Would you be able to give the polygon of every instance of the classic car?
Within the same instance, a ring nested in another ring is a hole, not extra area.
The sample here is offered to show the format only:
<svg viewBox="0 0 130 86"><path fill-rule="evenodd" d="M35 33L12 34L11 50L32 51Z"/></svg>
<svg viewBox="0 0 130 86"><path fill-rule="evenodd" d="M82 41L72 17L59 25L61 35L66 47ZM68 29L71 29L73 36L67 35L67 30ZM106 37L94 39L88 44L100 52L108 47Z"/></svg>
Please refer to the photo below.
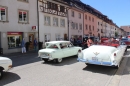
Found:
<svg viewBox="0 0 130 86"><path fill-rule="evenodd" d="M1 57L0 55L0 80L3 76L3 72L7 72L8 70L12 68L12 60L6 57Z"/></svg>
<svg viewBox="0 0 130 86"><path fill-rule="evenodd" d="M121 42L125 43L129 48L130 46L130 38L123 38L122 37Z"/></svg>
<svg viewBox="0 0 130 86"><path fill-rule="evenodd" d="M54 61L59 63L60 61L61 63L63 58L75 55L78 55L78 51L83 49L81 48L83 47L79 47L73 46L73 44L69 41L49 41L51 42L47 42L46 41L45 46L47 48L39 50L38 54L39 56L38 57L42 58L40 59L46 61L44 62L49 61L54 60Z"/></svg>
<svg viewBox="0 0 130 86"><path fill-rule="evenodd" d="M79 51L78 55L78 59L76 59L80 62L84 62L87 64L85 65L93 64L97 65L110 66L117 68L120 66L120 63L125 52L127 48L126 47L128 46L120 44L119 43L117 40L115 43L108 42L100 44L101 45L93 45L86 49L81 51Z"/></svg>

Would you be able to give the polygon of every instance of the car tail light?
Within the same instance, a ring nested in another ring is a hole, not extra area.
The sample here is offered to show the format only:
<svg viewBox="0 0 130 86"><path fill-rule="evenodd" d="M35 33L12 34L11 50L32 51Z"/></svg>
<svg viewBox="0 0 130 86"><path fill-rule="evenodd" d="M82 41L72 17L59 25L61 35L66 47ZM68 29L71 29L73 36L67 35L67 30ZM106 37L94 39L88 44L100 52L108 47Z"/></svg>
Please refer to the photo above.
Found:
<svg viewBox="0 0 130 86"><path fill-rule="evenodd" d="M82 50L78 50L79 54L81 51Z"/></svg>
<svg viewBox="0 0 130 86"><path fill-rule="evenodd" d="M114 53L114 56L116 56L116 53Z"/></svg>

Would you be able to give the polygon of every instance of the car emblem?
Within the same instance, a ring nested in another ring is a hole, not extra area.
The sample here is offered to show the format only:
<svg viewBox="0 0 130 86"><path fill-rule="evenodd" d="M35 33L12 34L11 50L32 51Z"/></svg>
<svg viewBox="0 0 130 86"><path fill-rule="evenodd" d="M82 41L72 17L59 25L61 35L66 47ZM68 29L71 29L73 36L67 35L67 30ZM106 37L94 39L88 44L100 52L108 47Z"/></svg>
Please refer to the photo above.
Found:
<svg viewBox="0 0 130 86"><path fill-rule="evenodd" d="M99 53L97 52L92 52L97 56Z"/></svg>

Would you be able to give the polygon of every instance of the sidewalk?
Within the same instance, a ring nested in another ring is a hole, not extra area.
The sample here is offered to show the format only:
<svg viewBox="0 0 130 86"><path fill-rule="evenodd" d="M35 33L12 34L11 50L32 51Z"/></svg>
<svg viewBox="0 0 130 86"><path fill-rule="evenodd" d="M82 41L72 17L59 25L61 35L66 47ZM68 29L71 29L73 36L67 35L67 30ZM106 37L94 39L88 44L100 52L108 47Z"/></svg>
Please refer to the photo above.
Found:
<svg viewBox="0 0 130 86"><path fill-rule="evenodd" d="M0 56L6 56L4 57L9 56L15 56L23 55L27 54L25 55L30 54L36 53L35 54L39 52L37 50L37 52L33 50L32 51L28 51L25 53L17 52L13 53L9 53L1 55Z"/></svg>
<svg viewBox="0 0 130 86"><path fill-rule="evenodd" d="M130 49L129 49L126 56L124 57L122 58L124 58L121 63L120 67L117 71L115 75L113 76L108 85L105 86L130 86Z"/></svg>

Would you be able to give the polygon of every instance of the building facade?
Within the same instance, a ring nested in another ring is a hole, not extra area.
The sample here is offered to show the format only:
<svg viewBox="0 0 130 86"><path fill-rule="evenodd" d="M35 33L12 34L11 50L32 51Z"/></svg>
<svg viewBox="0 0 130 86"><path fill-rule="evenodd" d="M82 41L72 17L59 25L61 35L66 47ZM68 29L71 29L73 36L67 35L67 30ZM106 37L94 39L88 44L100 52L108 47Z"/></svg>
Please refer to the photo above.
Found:
<svg viewBox="0 0 130 86"><path fill-rule="evenodd" d="M97 30L97 17L94 15L88 12L85 12L84 15L84 35L89 36L93 36L98 37Z"/></svg>
<svg viewBox="0 0 130 86"><path fill-rule="evenodd" d="M125 35L130 35L130 25L125 25L127 26L120 26L120 28L121 28L125 31L126 31L127 34Z"/></svg>
<svg viewBox="0 0 130 86"><path fill-rule="evenodd" d="M63 2L58 2L51 0L42 0L38 2L39 12L39 41L44 43L49 41L62 40L67 40L68 34L68 27L67 12L68 10L67 5L64 5L67 3Z"/></svg>
<svg viewBox="0 0 130 86"><path fill-rule="evenodd" d="M70 2L71 7L70 8L68 11L68 17L69 31L68 30L69 38L70 41L70 38L76 38L74 39L81 38L83 37L83 27L84 29L83 22L84 17L83 14L84 12L81 6L82 3L81 3L77 1L73 2Z"/></svg>
<svg viewBox="0 0 130 86"><path fill-rule="evenodd" d="M37 34L37 9L36 0L1 0L0 3L0 43L1 41L0 47L3 48L3 53L7 53L20 52L21 50L21 42L24 37L25 41L26 42L30 42L29 50L33 49L33 41L36 36L36 39L38 35Z"/></svg>

